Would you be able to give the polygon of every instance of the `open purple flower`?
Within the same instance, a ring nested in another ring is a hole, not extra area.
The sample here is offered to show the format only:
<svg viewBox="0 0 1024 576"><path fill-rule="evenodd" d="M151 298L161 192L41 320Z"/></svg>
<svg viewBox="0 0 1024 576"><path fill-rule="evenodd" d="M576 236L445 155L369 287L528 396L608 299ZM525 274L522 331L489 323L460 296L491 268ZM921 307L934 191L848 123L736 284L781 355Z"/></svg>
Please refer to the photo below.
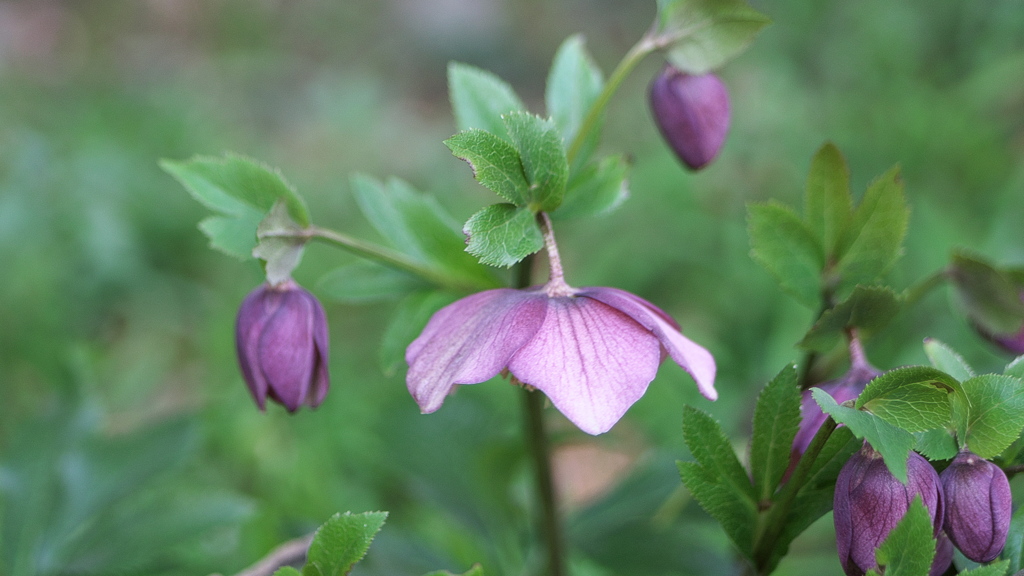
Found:
<svg viewBox="0 0 1024 576"><path fill-rule="evenodd" d="M718 397L713 385L716 367L710 353L681 334L675 321L659 308L639 297L616 288L571 288L564 282L553 241L548 243L552 267L552 278L546 286L527 289L498 289L481 292L462 299L438 311L406 352L408 389L424 414L436 411L456 385L482 383L507 369L517 380L542 391L567 418L588 434L607 432L645 392L665 355L671 358L693 376L702 395L713 400Z"/></svg>
<svg viewBox="0 0 1024 576"><path fill-rule="evenodd" d="M329 384L328 365L328 331L325 313L319 301L310 293L289 279L278 285L263 284L251 292L241 304L236 323L236 344L239 363L248 387L260 409L264 410L267 397L285 406L289 412L295 412L303 403L316 408L327 394Z"/></svg>

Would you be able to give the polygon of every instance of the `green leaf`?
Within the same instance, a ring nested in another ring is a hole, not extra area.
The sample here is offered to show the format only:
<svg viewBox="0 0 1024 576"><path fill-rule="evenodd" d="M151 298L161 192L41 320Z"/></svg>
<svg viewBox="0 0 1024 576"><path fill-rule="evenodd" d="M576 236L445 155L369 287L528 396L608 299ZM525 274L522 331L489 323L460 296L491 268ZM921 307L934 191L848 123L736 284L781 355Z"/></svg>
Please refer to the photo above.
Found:
<svg viewBox="0 0 1024 576"><path fill-rule="evenodd" d="M532 211L551 211L557 208L564 198L569 170L563 139L559 131L552 122L526 112L510 112L503 117L511 141L519 153L526 178L529 184L528 199Z"/></svg>
<svg viewBox="0 0 1024 576"><path fill-rule="evenodd" d="M947 427L951 417L951 409L948 392L924 383L910 383L893 390L883 397L879 397L865 404L864 408L884 420L911 433Z"/></svg>
<svg viewBox="0 0 1024 576"><path fill-rule="evenodd" d="M692 74L703 74L721 66L741 53L763 27L771 22L767 17L753 9L744 0L658 0L657 30L655 40L661 45L667 45L669 60L679 69Z"/></svg>
<svg viewBox="0 0 1024 576"><path fill-rule="evenodd" d="M823 411L833 417L836 422L846 425L857 437L865 440L882 455L888 469L896 478L905 483L907 479L907 462L909 453L915 442L914 435L893 425L870 413L840 405L826 392L818 388L811 388L812 395Z"/></svg>
<svg viewBox="0 0 1024 576"><path fill-rule="evenodd" d="M447 292L432 290L425 290L411 293L399 302L383 336L379 356L381 371L390 376L405 362L405 349L422 331L433 314L455 300L455 296Z"/></svg>
<svg viewBox="0 0 1024 576"><path fill-rule="evenodd" d="M427 574L424 576L485 576L485 572L480 564L474 564L468 571L458 575L456 575L448 571L435 571Z"/></svg>
<svg viewBox="0 0 1024 576"><path fill-rule="evenodd" d="M478 129L470 129L457 134L443 142L455 156L469 163L478 182L512 204L523 206L529 202L528 192L529 184L524 173L519 153L510 143L491 133Z"/></svg>
<svg viewBox="0 0 1024 576"><path fill-rule="evenodd" d="M767 384L760 394L755 409L753 420L753 431L750 450L750 460L755 493L761 501L770 498L781 480L790 463L793 442L801 421L801 395L797 380L797 373L794 365L788 365L772 380Z"/></svg>
<svg viewBox="0 0 1024 576"><path fill-rule="evenodd" d="M892 530L881 545L876 551L876 561L880 567L884 567L885 576L927 576L935 554L936 545L933 535L932 520L918 493L914 498L902 520Z"/></svg>
<svg viewBox="0 0 1024 576"><path fill-rule="evenodd" d="M253 256L263 260L267 281L271 284L278 284L290 278L292 272L300 263L306 241L299 236L303 229L290 217L284 202L279 200L257 227L258 243L252 251Z"/></svg>
<svg viewBox="0 0 1024 576"><path fill-rule="evenodd" d="M1008 568L1012 562L1008 559L997 562L993 562L989 564L980 566L972 570L965 570L960 572L958 576L1005 576L1008 572Z"/></svg>
<svg viewBox="0 0 1024 576"><path fill-rule="evenodd" d="M935 339L930 338L926 338L924 342L924 348L930 362L935 368L948 374L959 381L965 381L975 376L974 372L970 365L965 361L961 355L947 345Z"/></svg>
<svg viewBox="0 0 1024 576"><path fill-rule="evenodd" d="M902 253L902 244L909 218L909 211L904 194L898 166L891 169L872 183L854 213L852 221L840 241L836 253L839 260L836 268L842 280L841 286L851 288L858 284L874 282L892 266Z"/></svg>
<svg viewBox="0 0 1024 576"><path fill-rule="evenodd" d="M302 573L296 569L290 566L286 566L278 569L273 573L273 576L302 576Z"/></svg>
<svg viewBox="0 0 1024 576"><path fill-rule="evenodd" d="M1002 556L1009 561L1009 568L1008 573L1015 574L1024 567L1024 506L1020 506L1013 514L1011 520L1006 543Z"/></svg>
<svg viewBox="0 0 1024 576"><path fill-rule="evenodd" d="M510 85L492 73L466 64L451 62L448 67L449 94L457 125L460 130L478 128L504 138L508 135L501 116L510 112L527 110Z"/></svg>
<svg viewBox="0 0 1024 576"><path fill-rule="evenodd" d="M334 269L321 277L316 286L316 291L327 298L348 303L362 303L386 300L401 297L414 290L424 287L424 283L416 277L407 274L368 260L359 260Z"/></svg>
<svg viewBox="0 0 1024 576"><path fill-rule="evenodd" d="M821 300L821 274L824 264L822 247L798 216L788 207L773 201L766 204L752 204L748 206L748 225L753 257L773 275L783 288L808 307L817 308Z"/></svg>
<svg viewBox="0 0 1024 576"><path fill-rule="evenodd" d="M992 334L1017 333L1024 323L1024 302L1020 299L1021 287L1007 272L996 268L982 258L970 255L965 252L958 252L953 255L948 273L961 300L967 309L967 314L982 330Z"/></svg>
<svg viewBox="0 0 1024 576"><path fill-rule="evenodd" d="M963 387L970 405L965 411L963 403L955 405L954 416L962 443L979 456L986 459L994 458L1019 437L1024 424L1024 380L1011 376L990 374L975 377L963 383Z"/></svg>
<svg viewBox="0 0 1024 576"><path fill-rule="evenodd" d="M1003 373L1006 375L1024 379L1024 356L1019 356L1007 365L1004 369Z"/></svg>
<svg viewBox="0 0 1024 576"><path fill-rule="evenodd" d="M590 163L570 176L565 197L560 207L551 214L552 218L562 219L605 215L619 207L629 195L628 187L626 179L629 168L628 162L620 156L612 156L595 163Z"/></svg>
<svg viewBox="0 0 1024 576"><path fill-rule="evenodd" d="M486 207L472 216L466 223L464 230L469 239L465 250L475 256L483 263L493 266L510 267L529 255L539 251L543 246L543 237L533 212L524 208L517 208L510 204L497 204Z"/></svg>
<svg viewBox="0 0 1024 576"><path fill-rule="evenodd" d="M334 515L316 531L308 552L307 567L312 566L323 576L341 576L349 573L355 563L364 557L374 537L382 527L387 517L387 512L368 512L357 514L347 513Z"/></svg>
<svg viewBox="0 0 1024 576"><path fill-rule="evenodd" d="M807 349L825 351L832 349L849 328L857 328L863 338L885 327L900 311L903 303L902 297L887 287L875 287L857 286L845 300L823 313L804 337L799 345Z"/></svg>
<svg viewBox="0 0 1024 576"><path fill-rule="evenodd" d="M465 239L456 221L444 210L433 196L420 193L400 179L392 178L384 184L370 177L357 174L352 177L351 182L355 198L363 213L378 232L399 250L417 260L442 271L446 275L463 283L488 288L502 285L490 271L465 252Z"/></svg>
<svg viewBox="0 0 1024 576"><path fill-rule="evenodd" d="M256 226L279 200L283 201L291 218L301 227L309 226L309 214L304 202L278 171L253 160L234 154L228 154L223 158L198 156L186 161L160 160L160 166L182 184L194 199L218 214L201 222L200 229L211 239L211 246L241 259L249 259L256 244Z"/></svg>
<svg viewBox="0 0 1024 576"><path fill-rule="evenodd" d="M819 149L812 160L806 186L805 207L805 220L809 229L822 245L826 255L831 256L835 254L839 239L852 218L852 201L850 191L850 176L848 167L842 154L834 144L828 142Z"/></svg>
<svg viewBox="0 0 1024 576"><path fill-rule="evenodd" d="M938 428L914 433L916 439L915 450L923 455L930 460L947 460L955 457L959 450L955 439L951 430L946 428Z"/></svg>
<svg viewBox="0 0 1024 576"><path fill-rule="evenodd" d="M579 130L585 117L601 92L604 84L603 74L587 51L583 36L577 34L566 39L558 49L547 79L545 98L548 114L561 132L565 142L572 142Z"/></svg>
<svg viewBox="0 0 1024 576"><path fill-rule="evenodd" d="M742 553L749 556L752 551L754 532L757 516L756 496L746 472L736 457L731 444L718 424L708 414L688 406L684 407L683 437L697 462L678 462L682 482L705 510L721 524L726 533L734 542Z"/></svg>
<svg viewBox="0 0 1024 576"><path fill-rule="evenodd" d="M901 388L909 385L924 384L935 387L945 392L953 392L963 395L964 389L960 382L948 374L937 369L925 366L906 366L889 371L872 380L858 397L854 408L860 409L877 400L887 398Z"/></svg>

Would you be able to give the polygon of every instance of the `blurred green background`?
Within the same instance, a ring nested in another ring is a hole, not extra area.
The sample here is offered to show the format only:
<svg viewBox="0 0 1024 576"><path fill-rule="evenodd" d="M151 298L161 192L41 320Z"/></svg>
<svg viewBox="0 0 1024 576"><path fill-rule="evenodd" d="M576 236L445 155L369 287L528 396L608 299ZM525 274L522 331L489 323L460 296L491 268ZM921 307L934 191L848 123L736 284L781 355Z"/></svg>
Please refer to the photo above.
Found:
<svg viewBox="0 0 1024 576"><path fill-rule="evenodd" d="M233 347L234 313L244 294L262 280L259 267L209 250L195 224L207 214L156 162L235 150L279 167L306 197L316 223L373 238L349 194L348 174L397 175L430 192L462 220L492 199L440 142L455 131L447 100L445 66L452 58L493 70L514 85L534 111L542 111L544 77L558 44L580 31L606 74L654 18L654 0L159 0L74 2L0 1L0 492L0 575L235 574L283 541L306 534L336 511L388 509L392 516L356 574L417 575L440 567L461 572L478 560L494 575L528 574L543 560L530 544L530 471L520 447L519 398L505 382L462 388L438 413L423 417L405 390L404 371L385 376L377 366L377 347L394 305L326 305L331 322L333 388L322 408L289 416L275 404L265 415L256 411L237 370ZM720 72L733 94L731 136L717 162L698 175L686 173L659 139L646 107L646 86L662 64L652 57L641 65L612 102L603 146L632 156L632 198L607 218L563 224L559 236L570 283L628 288L662 306L719 359L718 403L701 400L688 376L670 362L614 431L594 439L574 430L550 409L576 575L733 574L740 570L720 529L680 488L673 461L688 458L679 429L682 404L691 402L719 417L742 451L756 391L786 363L801 357L795 346L813 314L787 298L748 256L744 203L771 198L798 204L810 156L828 138L848 156L856 194L892 164L900 162L913 212L906 252L890 280L899 289L945 265L952 247L970 247L1003 264L1024 264L1024 8L1020 0L977 2L777 0L753 3L775 21L746 54ZM948 288L943 287L866 346L879 368L926 362L920 342L930 335L951 344L982 370L998 370L1006 360L973 335ZM827 518L797 540L778 574L840 574ZM309 249L296 278L307 286L351 256L318 245Z"/></svg>

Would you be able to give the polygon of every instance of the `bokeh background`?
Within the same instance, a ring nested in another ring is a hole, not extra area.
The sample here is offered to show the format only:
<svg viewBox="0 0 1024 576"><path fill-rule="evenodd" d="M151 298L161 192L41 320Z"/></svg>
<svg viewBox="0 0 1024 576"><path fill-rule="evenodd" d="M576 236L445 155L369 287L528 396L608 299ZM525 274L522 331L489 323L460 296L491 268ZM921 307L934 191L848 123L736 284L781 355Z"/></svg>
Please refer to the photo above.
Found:
<svg viewBox="0 0 1024 576"><path fill-rule="evenodd" d="M315 222L374 239L349 193L349 174L397 175L434 194L460 219L494 200L440 142L455 131L446 94L445 63L454 59L493 70L513 84L534 111L542 112L543 83L551 57L564 37L580 31L606 74L654 18L654 0L93 0L89 2L3 0L0 11L0 575L178 574L236 573L284 541L304 535L336 511L390 510L392 515L357 574L417 575L441 567L460 572L479 560L491 575L529 574L541 560L531 542L530 472L521 448L518 395L503 381L463 388L434 415L421 416L404 388L404 369L387 375L377 366L377 348L395 304L352 305L325 301L331 323L333 388L322 408L289 416L276 405L261 415L248 397L233 355L233 315L244 294L262 280L257 262L240 262L210 250L195 224L206 214L156 162L235 150L279 167L307 199ZM611 433L586 437L550 410L576 575L738 574L721 529L681 489L673 461L689 458L678 426L684 402L713 412L743 451L755 394L783 365L802 356L795 347L813 314L787 298L748 256L744 203L774 198L797 204L811 155L826 139L836 142L850 162L855 194L894 163L901 163L912 215L905 255L889 279L898 290L944 266L953 247L974 249L1003 264L1024 264L1024 7L1020 0L976 2L759 0L753 5L774 20L747 53L721 71L734 99L731 134L717 163L697 175L685 172L659 139L646 107L646 86L662 64L652 56L631 77L611 105L603 146L632 157L631 200L601 220L568 222L558 230L571 283L623 287L659 303L718 358L720 401L707 403L679 367L666 363L647 394ZM926 362L920 343L928 335L952 344L981 370L997 370L1008 360L974 336L949 288L941 288L867 344L870 359L881 368ZM840 575L828 517L797 540L779 575ZM296 276L307 287L351 256L314 245Z"/></svg>

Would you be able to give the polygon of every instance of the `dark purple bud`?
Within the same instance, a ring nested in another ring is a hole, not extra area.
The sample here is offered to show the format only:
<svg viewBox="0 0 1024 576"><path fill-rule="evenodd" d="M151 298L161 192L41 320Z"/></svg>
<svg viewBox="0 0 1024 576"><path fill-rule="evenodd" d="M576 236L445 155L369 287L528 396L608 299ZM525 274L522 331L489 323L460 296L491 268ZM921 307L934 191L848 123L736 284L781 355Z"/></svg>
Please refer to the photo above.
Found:
<svg viewBox="0 0 1024 576"><path fill-rule="evenodd" d="M716 156L724 143L730 120L730 108L728 92L724 83L715 74L689 75L668 64L650 86L650 103L656 123L663 136L680 159L691 169L698 170L710 163Z"/></svg>
<svg viewBox="0 0 1024 576"><path fill-rule="evenodd" d="M968 451L962 451L940 475L946 500L946 507L943 528L956 546L968 558L980 563L986 563L996 558L1002 550L1006 542L1012 510L1012 500L1010 488L1006 475L998 466Z"/></svg>
<svg viewBox="0 0 1024 576"><path fill-rule="evenodd" d="M315 407L323 401L329 386L328 363L328 332L325 312L317 299L311 293L289 280L275 286L264 284L252 291L241 304L236 323L236 348L242 372L248 386L260 409L264 410L267 397L285 406L292 413L304 404Z"/></svg>
<svg viewBox="0 0 1024 576"><path fill-rule="evenodd" d="M907 464L908 481L905 486L889 472L880 454L865 443L863 448L844 465L836 481L834 499L834 520L839 558L847 576L863 576L869 569L876 568L875 551L904 516L915 496L919 494L933 520L934 534L938 535L943 516L943 498L939 477L927 460L914 452L910 453Z"/></svg>

